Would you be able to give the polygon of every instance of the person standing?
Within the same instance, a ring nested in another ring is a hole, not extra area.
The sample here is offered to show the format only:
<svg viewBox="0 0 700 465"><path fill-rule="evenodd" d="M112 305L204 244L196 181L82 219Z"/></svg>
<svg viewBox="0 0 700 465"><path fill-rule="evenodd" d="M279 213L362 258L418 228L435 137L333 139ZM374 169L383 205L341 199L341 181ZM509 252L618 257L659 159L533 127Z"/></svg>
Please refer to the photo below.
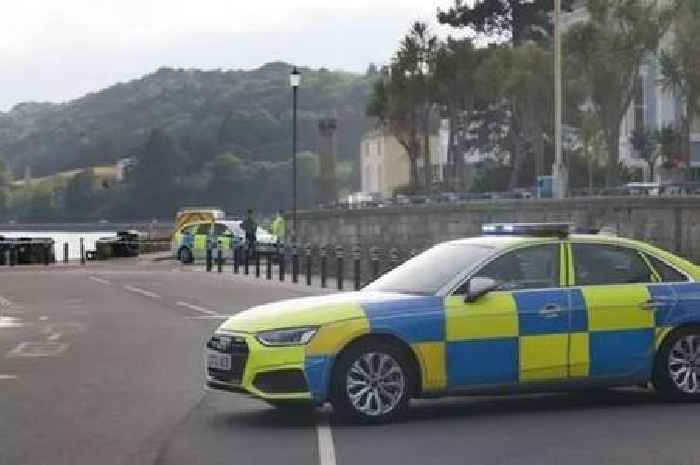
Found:
<svg viewBox="0 0 700 465"><path fill-rule="evenodd" d="M276 236L278 243L284 243L286 235L286 227L287 229L286 221L284 217L284 210L279 210L276 217L272 224L271 229L272 234Z"/></svg>
<svg viewBox="0 0 700 465"><path fill-rule="evenodd" d="M255 251L257 231L258 226L254 218L254 213L252 209L248 209L246 217L242 223L241 222L241 227L245 233L246 242L248 251L249 254Z"/></svg>

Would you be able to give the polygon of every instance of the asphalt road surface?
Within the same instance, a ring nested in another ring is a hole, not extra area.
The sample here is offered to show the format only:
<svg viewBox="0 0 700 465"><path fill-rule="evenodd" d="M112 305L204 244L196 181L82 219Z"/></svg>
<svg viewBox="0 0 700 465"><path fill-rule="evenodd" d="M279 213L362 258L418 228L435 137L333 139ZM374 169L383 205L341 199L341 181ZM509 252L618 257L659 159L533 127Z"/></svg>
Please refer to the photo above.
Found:
<svg viewBox="0 0 700 465"><path fill-rule="evenodd" d="M480 464L651 464L700 465L699 405L666 404L644 389L631 389L544 395L458 398L416 402L407 418L399 423L370 427L335 423L326 413L303 408L284 412L242 395L206 391L202 385L203 363L201 352L205 339L224 317L256 304L303 295L319 291L222 274L208 274L167 262L152 263L145 260L128 260L83 267L65 267L0 269L0 463L37 465L184 464L230 465L335 464Z"/></svg>

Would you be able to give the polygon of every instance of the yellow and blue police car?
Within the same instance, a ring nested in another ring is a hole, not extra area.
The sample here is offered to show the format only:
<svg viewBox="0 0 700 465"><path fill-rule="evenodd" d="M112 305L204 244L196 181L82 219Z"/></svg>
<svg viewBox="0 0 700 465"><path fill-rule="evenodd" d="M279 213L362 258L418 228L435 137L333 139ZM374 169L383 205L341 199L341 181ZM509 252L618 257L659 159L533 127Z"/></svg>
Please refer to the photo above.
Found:
<svg viewBox="0 0 700 465"><path fill-rule="evenodd" d="M211 388L252 394L273 404L299 400L332 404L335 412L368 422L389 421L406 410L411 398L463 394L556 390L584 386L617 386L649 384L665 396L687 401L700 399L700 266L643 242L611 236L570 234L567 224L492 224L483 226L483 236L441 243L392 270L358 292L296 299L260 306L235 315L222 324L206 344L207 384Z"/></svg>

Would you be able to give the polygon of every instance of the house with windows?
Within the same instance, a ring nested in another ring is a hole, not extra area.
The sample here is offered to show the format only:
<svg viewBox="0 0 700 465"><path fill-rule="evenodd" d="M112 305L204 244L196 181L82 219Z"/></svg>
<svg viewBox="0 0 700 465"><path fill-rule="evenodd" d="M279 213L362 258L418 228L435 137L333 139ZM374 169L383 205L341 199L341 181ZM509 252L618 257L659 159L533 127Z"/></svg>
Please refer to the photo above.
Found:
<svg viewBox="0 0 700 465"><path fill-rule="evenodd" d="M385 128L378 127L371 129L363 136L360 147L361 191L365 193L380 193L386 198L392 197L396 189L408 185L410 180L410 162L407 152L394 135ZM433 182L438 183L443 180L444 168L446 157L442 156L442 152L446 152L447 147L444 141L446 134L437 134L430 136L431 169ZM418 159L419 181L424 180L424 161L422 156Z"/></svg>

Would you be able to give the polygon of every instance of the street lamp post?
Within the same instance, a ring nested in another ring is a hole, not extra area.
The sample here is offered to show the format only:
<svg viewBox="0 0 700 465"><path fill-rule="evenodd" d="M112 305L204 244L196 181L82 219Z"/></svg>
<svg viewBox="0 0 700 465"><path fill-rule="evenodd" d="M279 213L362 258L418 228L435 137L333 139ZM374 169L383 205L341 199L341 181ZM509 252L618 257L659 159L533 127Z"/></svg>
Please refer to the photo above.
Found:
<svg viewBox="0 0 700 465"><path fill-rule="evenodd" d="M292 169L293 182L292 203L292 232L291 236L292 240L292 244L296 244L297 222L297 91L301 81L301 75L295 66L290 75L290 84L292 88L293 105L292 128L292 156L293 160Z"/></svg>

